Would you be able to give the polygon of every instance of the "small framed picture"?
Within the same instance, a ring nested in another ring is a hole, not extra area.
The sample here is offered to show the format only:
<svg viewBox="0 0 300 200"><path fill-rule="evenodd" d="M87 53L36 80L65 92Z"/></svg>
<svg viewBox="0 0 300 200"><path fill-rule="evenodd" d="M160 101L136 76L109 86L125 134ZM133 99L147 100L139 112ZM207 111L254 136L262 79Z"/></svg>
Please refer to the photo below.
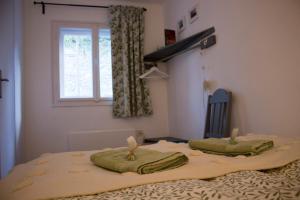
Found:
<svg viewBox="0 0 300 200"><path fill-rule="evenodd" d="M183 16L177 23L177 29L178 33L180 33L185 30L186 26L186 18Z"/></svg>
<svg viewBox="0 0 300 200"><path fill-rule="evenodd" d="M189 15L189 22L192 23L198 19L199 15L199 8L198 4L196 5L191 9L190 9L189 13L188 17Z"/></svg>

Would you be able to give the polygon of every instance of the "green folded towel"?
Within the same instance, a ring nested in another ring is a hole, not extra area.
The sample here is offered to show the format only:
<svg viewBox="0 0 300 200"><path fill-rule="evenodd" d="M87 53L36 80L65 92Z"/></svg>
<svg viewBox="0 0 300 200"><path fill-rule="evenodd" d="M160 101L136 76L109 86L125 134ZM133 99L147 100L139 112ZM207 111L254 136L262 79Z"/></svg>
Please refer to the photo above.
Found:
<svg viewBox="0 0 300 200"><path fill-rule="evenodd" d="M189 141L189 145L192 149L199 150L200 150L206 153L222 155L229 156L236 156L241 155L250 156L259 154L264 151L271 149L273 146L273 141L269 140L261 140L241 141L237 141L237 144L230 144L228 140L215 138L209 138L207 139L197 140L193 140Z"/></svg>
<svg viewBox="0 0 300 200"><path fill-rule="evenodd" d="M189 159L183 153L177 152L167 152L163 153L158 151L141 148L138 148L135 152L136 160L132 161L127 160L128 150L126 147L125 149L111 150L100 152L93 154L90 158L93 163L98 166L112 171L121 172L119 173L128 172L136 172L140 174L147 174L165 170L167 170L179 167L187 163Z"/></svg>

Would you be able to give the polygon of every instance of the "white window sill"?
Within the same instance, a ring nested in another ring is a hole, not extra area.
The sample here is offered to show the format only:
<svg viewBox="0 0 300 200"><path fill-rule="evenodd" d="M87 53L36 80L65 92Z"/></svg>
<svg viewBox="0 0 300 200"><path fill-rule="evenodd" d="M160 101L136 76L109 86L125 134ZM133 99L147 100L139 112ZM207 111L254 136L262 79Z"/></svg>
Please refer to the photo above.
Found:
<svg viewBox="0 0 300 200"><path fill-rule="evenodd" d="M59 100L54 102L53 105L53 107L78 107L95 106L111 106L112 104L112 99L96 100L91 100L73 99L62 99L64 100Z"/></svg>

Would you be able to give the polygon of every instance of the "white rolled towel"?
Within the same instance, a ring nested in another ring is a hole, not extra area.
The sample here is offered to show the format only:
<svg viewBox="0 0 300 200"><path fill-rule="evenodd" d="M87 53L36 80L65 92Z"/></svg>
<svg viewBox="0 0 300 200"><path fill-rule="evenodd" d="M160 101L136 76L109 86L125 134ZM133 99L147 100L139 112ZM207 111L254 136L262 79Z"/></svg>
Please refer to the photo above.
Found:
<svg viewBox="0 0 300 200"><path fill-rule="evenodd" d="M129 151L134 151L137 147L138 146L136 141L134 137L132 136L131 136L127 138L128 147Z"/></svg>
<svg viewBox="0 0 300 200"><path fill-rule="evenodd" d="M239 129L238 128L234 128L232 131L229 142L230 144L234 144L233 145L238 143L236 140L237 135L238 137Z"/></svg>
<svg viewBox="0 0 300 200"><path fill-rule="evenodd" d="M128 148L129 152L127 158L128 160L132 160L131 161L136 159L134 154L134 150L138 147L138 145L134 137L132 136L131 136L127 138Z"/></svg>

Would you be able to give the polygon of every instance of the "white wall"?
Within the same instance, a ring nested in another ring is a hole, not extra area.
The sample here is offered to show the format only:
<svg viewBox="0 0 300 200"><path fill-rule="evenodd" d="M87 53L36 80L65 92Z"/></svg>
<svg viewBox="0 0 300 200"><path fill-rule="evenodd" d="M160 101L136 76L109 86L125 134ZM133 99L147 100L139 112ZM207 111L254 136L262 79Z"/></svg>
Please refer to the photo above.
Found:
<svg viewBox="0 0 300 200"><path fill-rule="evenodd" d="M16 163L22 162L23 149L24 141L24 137L22 129L23 101L23 80L22 76L23 72L23 0L14 0L14 15L15 13L14 22L14 61L15 69L14 67L15 95L15 120L16 142Z"/></svg>
<svg viewBox="0 0 300 200"><path fill-rule="evenodd" d="M111 106L82 107L52 107L51 52L51 20L64 20L94 22L107 22L107 9L47 6L45 15L41 15L41 8L38 6L34 6L32 0L25 0L25 33L24 56L25 60L24 81L24 108L25 154L24 160L28 160L36 157L45 152L58 152L67 150L67 134L72 131L94 130L123 129L135 128L144 130L145 135L149 137L168 135L167 88L166 82L160 81L150 82L151 93L154 110L154 115L146 118L132 119L114 119L112 116L112 110ZM163 31L164 26L163 21L162 6L155 3L147 3L147 1L119 1L97 0L84 1L84 0L66 0L59 3L71 3L101 5L108 5L112 3L128 4L147 8L146 16L145 53L149 52L164 44Z"/></svg>
<svg viewBox="0 0 300 200"><path fill-rule="evenodd" d="M187 27L180 37L184 38L212 26L216 27L217 44L200 55L199 50L179 56L168 63L170 76L169 87L170 133L176 136L187 138L203 137L204 114L202 84L204 75L212 82L213 88L225 88L231 90L234 94L232 125L240 128L243 134L248 132L300 135L300 78L300 1L296 0L229 0L225 1L213 0L166 0L164 7L166 28L176 29L176 22L183 16L187 16L189 10L199 2L200 13L199 19L191 24L187 23ZM205 71L201 70L202 65L206 67Z"/></svg>
<svg viewBox="0 0 300 200"><path fill-rule="evenodd" d="M10 82L2 82L2 97L0 100L0 178L6 176L13 166L19 161L22 145L21 123L22 119L22 77L21 79L22 64L22 0L16 0L12 1L8 0L0 0L0 30L1 28L0 41L1 45L0 50L0 67L2 71L2 78L7 78Z"/></svg>
<svg viewBox="0 0 300 200"><path fill-rule="evenodd" d="M15 14L14 5L14 1L1 0L0 5L0 30L1 28L0 41L1 45L0 50L0 68L2 72L2 78L5 78L9 80L9 82L2 82L1 86L2 92L2 97L0 100L0 179L7 175L10 170L11 170L15 163L15 127L14 120L15 116L14 109L14 64L14 20Z"/></svg>

